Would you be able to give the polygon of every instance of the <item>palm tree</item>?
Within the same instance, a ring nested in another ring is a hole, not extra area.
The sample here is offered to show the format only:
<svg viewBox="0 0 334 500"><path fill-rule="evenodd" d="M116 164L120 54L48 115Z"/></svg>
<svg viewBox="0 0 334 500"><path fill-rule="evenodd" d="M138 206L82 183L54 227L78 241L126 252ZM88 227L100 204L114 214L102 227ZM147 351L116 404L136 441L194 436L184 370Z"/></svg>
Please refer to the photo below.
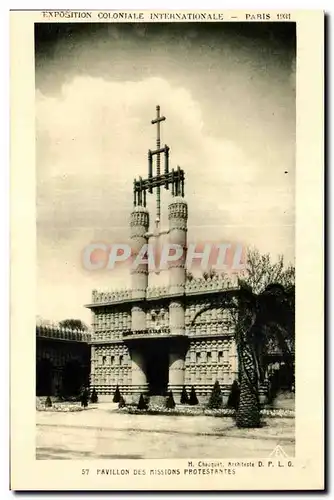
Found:
<svg viewBox="0 0 334 500"><path fill-rule="evenodd" d="M256 427L260 426L259 384L264 382L266 366L265 361L271 341L279 345L284 362L288 365L292 362L291 343L294 337L294 286L286 289L281 284L272 284L267 286L261 294L255 295L249 288L241 286L238 298L239 304L239 318L236 329L236 339L239 365L240 387L240 401L236 417L236 423L238 427Z"/></svg>
<svg viewBox="0 0 334 500"><path fill-rule="evenodd" d="M260 415L259 384L265 380L266 356L270 342L274 341L279 345L284 361L291 364L291 342L294 338L294 286L287 288L280 284L269 284L261 294L254 294L250 286L240 281L240 287L235 297L236 315L235 340L237 345L240 391L240 400L236 415L236 426L246 428L252 428L261 426ZM210 305L198 312L193 319L193 324L198 315L216 306ZM226 303L221 305L226 308Z"/></svg>

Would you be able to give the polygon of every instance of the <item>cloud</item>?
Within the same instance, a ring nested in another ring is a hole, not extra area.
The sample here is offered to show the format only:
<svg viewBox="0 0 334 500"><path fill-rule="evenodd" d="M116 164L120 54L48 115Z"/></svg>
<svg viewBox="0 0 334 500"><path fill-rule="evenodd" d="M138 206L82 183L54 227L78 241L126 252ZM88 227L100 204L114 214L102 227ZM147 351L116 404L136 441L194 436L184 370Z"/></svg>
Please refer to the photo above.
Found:
<svg viewBox="0 0 334 500"><path fill-rule="evenodd" d="M171 167L179 165L186 171L186 196L189 203L189 239L193 241L200 238L240 241L257 246L264 251L281 252L287 249L288 258L293 257L292 217L294 198L291 181L283 173L286 167L274 161L275 168L265 167L257 157L250 157L240 141L218 135L206 135L202 107L188 89L162 78L149 78L139 81L118 82L87 76L78 76L64 84L59 95L45 96L37 89L36 96L37 169L39 304L43 316L70 316L70 307L60 305L73 303L73 311L79 311L79 304L89 302L91 290L107 284L111 287L124 284L124 274L89 275L81 267L80 257L83 247L92 241L125 242L128 237L127 221L132 207L132 185L134 177L147 174L147 149L155 147L155 129L150 123L158 103L168 120L162 125L162 141L171 146ZM56 308L49 299L49 294L57 295ZM154 197L150 202L150 208L154 206ZM274 236L270 227L277 229ZM163 199L167 202L168 196L164 193Z"/></svg>

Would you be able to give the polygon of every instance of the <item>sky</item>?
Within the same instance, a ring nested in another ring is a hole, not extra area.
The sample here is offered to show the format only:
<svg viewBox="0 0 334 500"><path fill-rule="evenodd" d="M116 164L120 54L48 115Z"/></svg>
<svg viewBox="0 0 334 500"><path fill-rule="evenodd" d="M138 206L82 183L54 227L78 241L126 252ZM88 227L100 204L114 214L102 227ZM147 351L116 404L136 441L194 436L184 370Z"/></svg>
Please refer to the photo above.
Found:
<svg viewBox="0 0 334 500"><path fill-rule="evenodd" d="M35 24L37 233L37 315L50 320L77 318L90 323L90 313L83 305L91 302L92 289L109 289L130 286L128 270L124 265L114 270L88 271L82 265L82 250L92 242L129 243L128 223L133 201L133 178L147 175L147 150L155 147L156 128L151 125L157 103L167 119L162 126L162 141L171 147L171 167L181 166L186 172L185 195L189 207L188 241L217 241L255 247L274 256L283 254L287 263L294 263L295 197L295 24L289 23L54 24ZM166 204L169 197L164 194L162 226L166 225ZM154 220L154 200L150 200L151 220Z"/></svg>

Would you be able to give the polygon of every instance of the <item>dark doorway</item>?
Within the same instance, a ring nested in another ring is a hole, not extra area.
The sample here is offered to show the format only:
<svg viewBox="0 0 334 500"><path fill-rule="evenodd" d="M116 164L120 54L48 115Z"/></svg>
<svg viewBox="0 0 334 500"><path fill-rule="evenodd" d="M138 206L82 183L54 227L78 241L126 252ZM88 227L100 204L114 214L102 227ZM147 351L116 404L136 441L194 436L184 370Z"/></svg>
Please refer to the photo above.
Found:
<svg viewBox="0 0 334 500"><path fill-rule="evenodd" d="M149 395L166 395L167 391L168 384L169 366L169 355L168 351L165 346L159 346L159 343L155 343L154 347L149 348L146 354L146 372L147 380L149 387Z"/></svg>
<svg viewBox="0 0 334 500"><path fill-rule="evenodd" d="M52 379L53 365L49 359L42 359L37 361L36 372L36 396L52 396Z"/></svg>
<svg viewBox="0 0 334 500"><path fill-rule="evenodd" d="M62 388L63 396L75 396L79 395L82 386L84 382L84 375L83 370L81 365L78 360L74 360L66 363L63 373L63 381Z"/></svg>

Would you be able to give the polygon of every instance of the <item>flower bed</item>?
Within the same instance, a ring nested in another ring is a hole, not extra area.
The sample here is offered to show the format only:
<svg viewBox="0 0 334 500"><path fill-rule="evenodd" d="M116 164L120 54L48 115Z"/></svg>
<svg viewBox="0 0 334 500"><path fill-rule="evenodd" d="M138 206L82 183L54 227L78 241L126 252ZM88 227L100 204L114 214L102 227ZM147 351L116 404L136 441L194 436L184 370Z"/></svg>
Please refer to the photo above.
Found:
<svg viewBox="0 0 334 500"><path fill-rule="evenodd" d="M295 410L291 409L263 409L261 412L262 416L266 417L285 418L294 418L295 416Z"/></svg>
<svg viewBox="0 0 334 500"><path fill-rule="evenodd" d="M50 406L46 406L45 401L46 403L46 398L37 398L36 401L36 408L38 411L61 412L74 412L83 411L84 409L79 402L69 402L71 401L63 402L53 402L51 408ZM89 408L88 406L86 409Z"/></svg>
<svg viewBox="0 0 334 500"><path fill-rule="evenodd" d="M40 407L36 409L39 411L58 412L77 412L82 411L85 409L84 408L80 406L64 405L54 405L51 407Z"/></svg>
<svg viewBox="0 0 334 500"><path fill-rule="evenodd" d="M150 407L146 410L140 410L133 406L127 406L118 410L118 411L123 413L134 414L160 415L187 416L203 416L201 415L217 417L234 417L236 412L232 409L225 408L219 409L209 409L198 406L178 406L173 409L169 409L160 407ZM294 410L280 409L262 409L261 416L269 418L294 418L295 414Z"/></svg>

